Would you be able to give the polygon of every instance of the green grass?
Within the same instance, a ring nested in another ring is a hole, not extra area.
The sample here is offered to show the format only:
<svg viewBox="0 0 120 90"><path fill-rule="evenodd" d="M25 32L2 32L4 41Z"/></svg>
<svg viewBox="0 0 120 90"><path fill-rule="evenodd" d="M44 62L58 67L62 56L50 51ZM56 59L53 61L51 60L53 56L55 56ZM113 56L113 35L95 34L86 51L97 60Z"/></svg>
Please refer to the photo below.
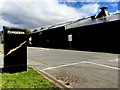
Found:
<svg viewBox="0 0 120 90"><path fill-rule="evenodd" d="M0 90L1 90L2 87L2 76L0 72ZM0 71L1 72L1 71Z"/></svg>
<svg viewBox="0 0 120 90"><path fill-rule="evenodd" d="M13 74L5 73L2 74L2 88L41 88L49 90L60 90L60 89L50 82L35 71L31 68L28 68L28 71L16 73Z"/></svg>

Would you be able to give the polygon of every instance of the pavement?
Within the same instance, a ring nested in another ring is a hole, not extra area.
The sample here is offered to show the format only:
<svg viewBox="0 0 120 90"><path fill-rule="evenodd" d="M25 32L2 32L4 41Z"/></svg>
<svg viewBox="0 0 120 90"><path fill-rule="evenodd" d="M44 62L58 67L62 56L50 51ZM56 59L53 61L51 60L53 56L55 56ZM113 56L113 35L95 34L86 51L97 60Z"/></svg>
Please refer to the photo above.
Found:
<svg viewBox="0 0 120 90"><path fill-rule="evenodd" d="M3 55L0 51L0 68L3 68ZM1 43L0 45L0 49L3 49L3 45Z"/></svg>
<svg viewBox="0 0 120 90"><path fill-rule="evenodd" d="M3 54L0 54L0 68L3 68Z"/></svg>
<svg viewBox="0 0 120 90"><path fill-rule="evenodd" d="M59 80L63 81L65 85L69 85L74 88L118 88L118 72L120 69L119 67L118 69L118 54L103 53L91 52L82 51L68 50L55 49L39 48L29 47L28 50L28 65L32 66L49 74L56 78L58 80Z"/></svg>
<svg viewBox="0 0 120 90"><path fill-rule="evenodd" d="M74 88L118 88L118 72L120 69L118 66L118 64L120 64L118 61L118 56L120 55L116 54L104 53L94 52L80 51L70 50L52 49L46 48L28 47L28 53L27 51L28 61L28 66L31 66L37 69L37 70L46 74L46 76L48 75L54 78L54 80L57 80L59 84L59 81L66 86ZM3 57L4 56L0 54L0 61L1 61ZM1 66L1 62L0 62L0 66Z"/></svg>

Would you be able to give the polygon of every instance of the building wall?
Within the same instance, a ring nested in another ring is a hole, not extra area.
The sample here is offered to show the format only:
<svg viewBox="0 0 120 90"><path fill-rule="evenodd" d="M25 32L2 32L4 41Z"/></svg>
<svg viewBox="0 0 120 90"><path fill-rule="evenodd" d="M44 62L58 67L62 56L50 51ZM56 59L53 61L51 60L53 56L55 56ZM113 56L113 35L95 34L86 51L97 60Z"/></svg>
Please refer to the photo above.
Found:
<svg viewBox="0 0 120 90"><path fill-rule="evenodd" d="M116 53L120 53L120 47L119 47L120 45L118 41L119 41L119 34L120 32L118 28L119 26L120 21L119 20L117 21L109 22L105 23L92 25L88 26L78 27L79 28L69 29L67 32L67 34L72 34L73 36L73 40L71 44L71 47L74 49L80 50L91 51L103 52Z"/></svg>
<svg viewBox="0 0 120 90"><path fill-rule="evenodd" d="M29 35L29 37L32 37L32 46L42 47L51 48L65 48L66 41L65 34L65 28L64 27L60 27L58 28L57 28L46 30L36 33Z"/></svg>
<svg viewBox="0 0 120 90"><path fill-rule="evenodd" d="M120 32L118 28L119 26L120 20L115 21L109 22L108 22L97 24L85 26L69 29L65 30L65 27L61 27L48 30L42 31L37 33L31 34L32 38L32 46L35 46L49 48L54 48L69 49L82 50L86 51L101 52L116 53L120 53L119 40L119 35L118 35ZM68 41L68 35L72 34L72 42Z"/></svg>

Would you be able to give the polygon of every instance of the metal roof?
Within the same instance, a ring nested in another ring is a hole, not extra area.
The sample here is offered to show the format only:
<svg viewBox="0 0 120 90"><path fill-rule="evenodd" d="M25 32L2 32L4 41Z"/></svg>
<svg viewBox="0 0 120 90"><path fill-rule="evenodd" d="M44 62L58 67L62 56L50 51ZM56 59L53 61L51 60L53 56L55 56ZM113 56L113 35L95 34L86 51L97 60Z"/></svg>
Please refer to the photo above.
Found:
<svg viewBox="0 0 120 90"><path fill-rule="evenodd" d="M93 21L90 17L77 22L76 22L66 25L66 30L72 28L84 26L97 24L100 23L109 22L113 21L120 20L120 13L115 13L117 14L114 14L104 17L96 19L93 19Z"/></svg>

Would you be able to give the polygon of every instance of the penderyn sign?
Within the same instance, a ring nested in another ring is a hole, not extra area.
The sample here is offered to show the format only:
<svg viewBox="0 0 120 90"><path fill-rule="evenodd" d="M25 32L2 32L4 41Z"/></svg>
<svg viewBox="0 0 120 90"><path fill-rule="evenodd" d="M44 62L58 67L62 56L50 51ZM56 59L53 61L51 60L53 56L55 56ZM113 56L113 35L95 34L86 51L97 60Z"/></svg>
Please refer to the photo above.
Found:
<svg viewBox="0 0 120 90"><path fill-rule="evenodd" d="M3 72L15 72L26 71L27 69L27 42L26 35L26 31L23 29L12 27L3 26L4 34L3 32L4 36L4 65Z"/></svg>

